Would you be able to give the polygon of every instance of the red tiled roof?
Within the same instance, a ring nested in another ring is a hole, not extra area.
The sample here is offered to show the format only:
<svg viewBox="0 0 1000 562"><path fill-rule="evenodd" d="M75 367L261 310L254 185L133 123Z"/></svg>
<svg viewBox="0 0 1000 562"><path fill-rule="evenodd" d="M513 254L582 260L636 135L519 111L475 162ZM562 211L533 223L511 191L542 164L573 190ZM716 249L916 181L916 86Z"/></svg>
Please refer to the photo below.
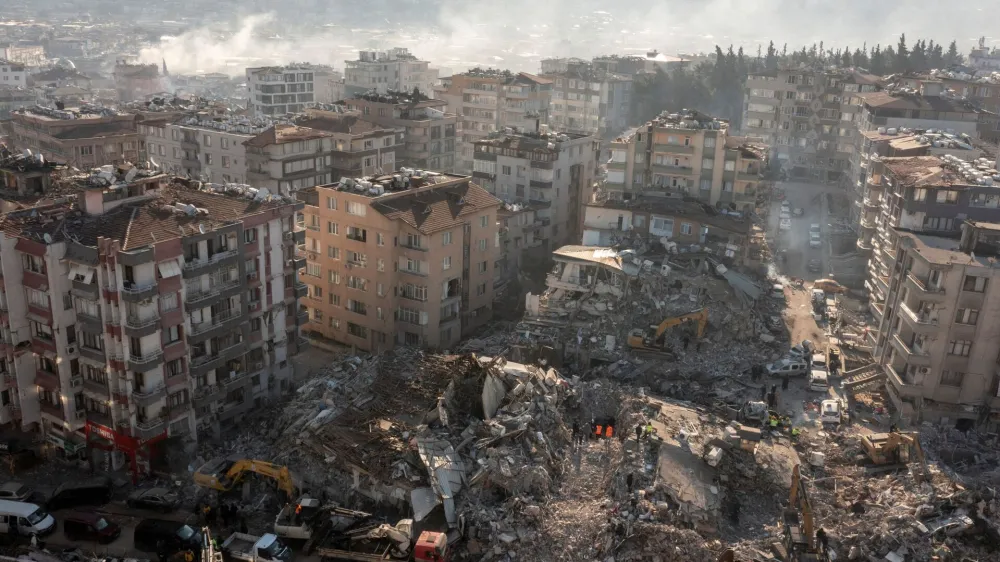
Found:
<svg viewBox="0 0 1000 562"><path fill-rule="evenodd" d="M458 226L465 222L464 217L501 205L501 201L478 185L467 181L459 184L403 192L395 196L379 198L372 203L373 208L391 220L400 220L424 234L430 234Z"/></svg>

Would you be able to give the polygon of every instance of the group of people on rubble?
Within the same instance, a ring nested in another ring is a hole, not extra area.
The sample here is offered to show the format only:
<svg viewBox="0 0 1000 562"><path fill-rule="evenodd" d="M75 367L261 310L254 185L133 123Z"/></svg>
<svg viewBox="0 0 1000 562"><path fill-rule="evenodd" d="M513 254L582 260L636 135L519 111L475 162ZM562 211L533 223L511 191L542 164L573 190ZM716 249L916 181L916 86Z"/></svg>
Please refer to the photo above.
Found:
<svg viewBox="0 0 1000 562"><path fill-rule="evenodd" d="M611 417L593 418L590 423L590 432L582 431L581 426L576 420L571 424L572 442L574 446L581 445L592 436L596 439L610 439L616 436L623 442L628 438L628 432L624 432L618 431L615 418ZM641 441L644 437L647 438L655 433L652 423L648 422L638 424L635 428L636 442Z"/></svg>
<svg viewBox="0 0 1000 562"><path fill-rule="evenodd" d="M245 516L240 514L238 506L233 503L227 502L222 502L215 506L210 502L199 502L196 507L196 513L198 514L201 524L210 527L215 527L221 520L221 525L222 529L234 528L238 525L239 532L244 533L248 533L248 524Z"/></svg>

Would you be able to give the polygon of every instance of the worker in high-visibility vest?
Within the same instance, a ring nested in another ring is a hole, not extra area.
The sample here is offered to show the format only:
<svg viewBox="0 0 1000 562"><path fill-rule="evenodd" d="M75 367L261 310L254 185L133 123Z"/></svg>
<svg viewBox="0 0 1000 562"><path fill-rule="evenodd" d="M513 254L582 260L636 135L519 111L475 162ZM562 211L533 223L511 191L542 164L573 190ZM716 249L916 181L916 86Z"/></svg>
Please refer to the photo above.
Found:
<svg viewBox="0 0 1000 562"><path fill-rule="evenodd" d="M601 437L603 432L603 426L597 423L596 428L594 433L597 438Z"/></svg>
<svg viewBox="0 0 1000 562"><path fill-rule="evenodd" d="M613 427L614 426L608 425L605 430L605 437L609 439L613 437Z"/></svg>

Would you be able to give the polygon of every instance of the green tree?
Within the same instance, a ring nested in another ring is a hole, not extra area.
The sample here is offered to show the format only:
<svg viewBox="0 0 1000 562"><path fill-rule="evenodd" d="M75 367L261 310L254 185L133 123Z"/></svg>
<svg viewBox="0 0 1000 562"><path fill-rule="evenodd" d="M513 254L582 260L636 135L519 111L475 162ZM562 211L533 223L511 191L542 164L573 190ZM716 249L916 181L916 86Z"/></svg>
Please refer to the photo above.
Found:
<svg viewBox="0 0 1000 562"><path fill-rule="evenodd" d="M868 56L866 50L862 48L857 48L854 53L852 59L854 66L864 68L868 68L869 64Z"/></svg>
<svg viewBox="0 0 1000 562"><path fill-rule="evenodd" d="M950 44L947 53L944 57L944 61L945 65L950 66L960 64L964 61L962 55L958 52L957 45L956 41L954 39Z"/></svg>
<svg viewBox="0 0 1000 562"><path fill-rule="evenodd" d="M764 66L769 70L773 70L777 69L778 63L777 53L772 40L769 44L765 57L764 62Z"/></svg>
<svg viewBox="0 0 1000 562"><path fill-rule="evenodd" d="M926 42L923 40L917 40L914 44L909 57L909 67L911 70L922 71L929 69L928 64L926 48Z"/></svg>
<svg viewBox="0 0 1000 562"><path fill-rule="evenodd" d="M884 75L888 70L885 54L881 50L880 45L877 45L872 48L870 59L870 70L873 74L880 75Z"/></svg>
<svg viewBox="0 0 1000 562"><path fill-rule="evenodd" d="M845 47L842 52L840 64L845 68L849 68L853 65L852 52L849 47Z"/></svg>
<svg viewBox="0 0 1000 562"><path fill-rule="evenodd" d="M890 57L887 54L888 59L893 66L892 69L895 72L904 72L909 69L909 52L906 45L905 33L900 35L895 54ZM892 48L888 47L886 51L887 52Z"/></svg>

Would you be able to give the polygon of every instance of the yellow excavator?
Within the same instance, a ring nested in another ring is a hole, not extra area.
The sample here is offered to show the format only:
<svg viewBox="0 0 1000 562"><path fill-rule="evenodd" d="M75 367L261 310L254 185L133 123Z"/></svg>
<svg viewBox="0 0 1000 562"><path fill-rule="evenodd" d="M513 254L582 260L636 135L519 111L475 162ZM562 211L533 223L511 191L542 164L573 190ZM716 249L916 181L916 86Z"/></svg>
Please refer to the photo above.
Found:
<svg viewBox="0 0 1000 562"><path fill-rule="evenodd" d="M914 477L919 482L925 478L928 472L925 456L919 442L919 435L914 432L901 432L895 429L887 433L877 433L861 436L860 440L868 456L876 466L889 470L904 466L915 460L919 461L920 465L918 470L914 470Z"/></svg>
<svg viewBox="0 0 1000 562"><path fill-rule="evenodd" d="M638 351L652 351L659 352L663 351L666 330L672 327L690 322L696 322L695 333L695 339L703 338L708 320L708 308L703 308L689 313L665 319L657 326L650 326L646 332L639 328L634 329L629 333L628 342L629 347Z"/></svg>
<svg viewBox="0 0 1000 562"><path fill-rule="evenodd" d="M226 493L234 489L248 473L253 473L274 479L277 483L279 489L285 493L290 498L296 498L301 486L286 466L281 466L258 460L231 458L227 459L217 458L206 463L195 472L194 481L196 485Z"/></svg>
<svg viewBox="0 0 1000 562"><path fill-rule="evenodd" d="M807 494L805 485L801 478L799 465L794 465L792 473L792 479L788 504L783 513L784 541L784 559L789 562L827 562L829 557L815 534L812 506Z"/></svg>

